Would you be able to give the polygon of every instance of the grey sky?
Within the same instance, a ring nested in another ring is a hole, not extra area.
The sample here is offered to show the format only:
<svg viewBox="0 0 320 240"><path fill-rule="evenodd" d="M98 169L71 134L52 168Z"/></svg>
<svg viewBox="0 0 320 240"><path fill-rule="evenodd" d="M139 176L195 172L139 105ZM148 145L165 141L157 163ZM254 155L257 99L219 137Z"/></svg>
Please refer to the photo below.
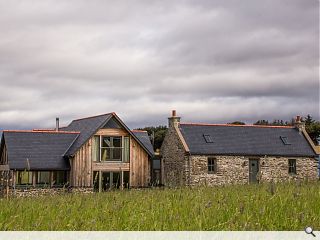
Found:
<svg viewBox="0 0 320 240"><path fill-rule="evenodd" d="M218 0L196 1L87 1L83 0L53 1L0 1L0 129L44 127L54 127L56 115L61 118L62 124L68 124L71 119L114 111L131 127L142 127L148 125L166 124L171 109L176 109L185 121L221 123L240 120L250 123L260 119L290 119L294 116L310 114L319 120L319 2L315 0L236 0L222 1Z"/></svg>

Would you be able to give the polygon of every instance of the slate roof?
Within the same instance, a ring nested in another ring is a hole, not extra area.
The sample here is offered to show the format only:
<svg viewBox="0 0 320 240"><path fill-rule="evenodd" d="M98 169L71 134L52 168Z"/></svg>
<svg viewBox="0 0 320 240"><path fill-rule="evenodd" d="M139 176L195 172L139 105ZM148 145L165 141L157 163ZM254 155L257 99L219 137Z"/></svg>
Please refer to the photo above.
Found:
<svg viewBox="0 0 320 240"><path fill-rule="evenodd" d="M110 113L101 115L74 120L66 127L60 128L58 133L51 129L35 129L31 131L3 131L0 147L0 153L3 149L4 144L6 144L8 152L9 164L9 169L25 170L23 169L42 170L66 170L70 169L69 162L66 157L73 155L84 143L111 119L115 119L124 129L128 131L131 135L146 151L151 156L155 155L149 138L146 132L132 132L121 120L115 113Z"/></svg>
<svg viewBox="0 0 320 240"><path fill-rule="evenodd" d="M112 112L107 114L97 116L74 120L66 127L62 128L61 129L65 131L79 131L80 135L72 146L65 155L73 155L83 144L107 122L113 116Z"/></svg>
<svg viewBox="0 0 320 240"><path fill-rule="evenodd" d="M255 126L243 126L211 124L186 124L180 123L180 130L190 150L190 154L203 154L208 155L212 154L237 155L256 155L260 156L264 155L283 156L315 156L315 153L304 136L296 129L292 127L277 127ZM210 135L214 143L207 143L205 140L204 135ZM291 145L285 145L279 136L286 137Z"/></svg>
<svg viewBox="0 0 320 240"><path fill-rule="evenodd" d="M154 154L153 146L152 145L149 137L147 131L144 131L132 130L132 132L141 142L148 150L153 156Z"/></svg>
<svg viewBox="0 0 320 240"><path fill-rule="evenodd" d="M79 133L52 132L39 131L41 132L27 131L4 131L3 134L8 153L9 163L10 169L24 170L28 169L39 170L69 170L70 168L69 161L64 158L66 152L78 136Z"/></svg>
<svg viewBox="0 0 320 240"><path fill-rule="evenodd" d="M136 140L139 143L143 146L150 156L154 156L154 152L150 142L150 139L145 137L144 135L138 135L140 134L135 135L121 120L115 113L109 113L103 115L95 116L81 119L73 120L70 125L60 129L66 131L79 131L80 135L72 146L68 151L66 155L70 156L75 154L75 153L84 143L88 141L90 137L94 134L109 121L113 117L120 123L122 127L130 133Z"/></svg>

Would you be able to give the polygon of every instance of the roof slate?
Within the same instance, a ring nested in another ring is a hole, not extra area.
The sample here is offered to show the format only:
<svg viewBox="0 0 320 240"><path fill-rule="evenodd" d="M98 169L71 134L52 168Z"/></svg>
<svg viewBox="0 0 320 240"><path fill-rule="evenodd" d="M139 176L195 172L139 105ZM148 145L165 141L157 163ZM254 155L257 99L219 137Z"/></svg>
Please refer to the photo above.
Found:
<svg viewBox="0 0 320 240"><path fill-rule="evenodd" d="M280 127L268 127L246 126L210 125L184 124L180 124L180 130L190 150L190 154L204 154L208 155L213 154L238 155L252 155L295 156L315 156L315 153L303 135L296 128ZM209 135L213 138L213 143L206 143L205 139L203 135ZM282 136L287 138L291 145L284 145L280 137Z"/></svg>
<svg viewBox="0 0 320 240"><path fill-rule="evenodd" d="M40 170L69 170L70 168L69 161L64 158L65 153L79 135L78 133L59 133L53 132L11 131L4 131L3 134L8 153L9 163L10 169L25 170L25 169Z"/></svg>
<svg viewBox="0 0 320 240"><path fill-rule="evenodd" d="M80 135L66 154L67 155L73 155L92 135L98 131L98 129L102 127L113 115L112 113L108 113L108 114L101 115L92 117L75 120L72 121L68 126L63 128L64 131L79 131Z"/></svg>
<svg viewBox="0 0 320 240"><path fill-rule="evenodd" d="M132 133L136 136L152 155L154 155L154 150L149 137L147 132L145 131L138 131L132 130Z"/></svg>
<svg viewBox="0 0 320 240"><path fill-rule="evenodd" d="M110 113L102 115L96 116L75 120L71 122L69 126L60 129L66 131L79 131L80 135L72 146L68 151L66 155L70 156L75 154L75 153L84 143L88 141L90 137L94 134L110 120L114 117L116 121L124 127L132 135L137 138L136 140L144 147L150 156L153 156L154 154L153 148L151 144L150 139L143 134L134 134L121 120L115 113Z"/></svg>

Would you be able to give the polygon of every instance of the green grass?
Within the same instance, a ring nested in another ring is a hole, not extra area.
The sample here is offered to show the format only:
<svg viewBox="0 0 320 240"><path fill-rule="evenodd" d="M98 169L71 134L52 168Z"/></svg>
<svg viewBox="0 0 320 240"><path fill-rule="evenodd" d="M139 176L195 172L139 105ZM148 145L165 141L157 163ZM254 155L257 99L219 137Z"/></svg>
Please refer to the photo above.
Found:
<svg viewBox="0 0 320 240"><path fill-rule="evenodd" d="M33 198L0 199L0 230L301 230L310 225L316 229L320 229L320 182L315 183L303 183L279 184L272 186L271 184L215 187L208 187L172 189L155 189L120 191L82 195L78 194L68 194L56 196L48 196Z"/></svg>

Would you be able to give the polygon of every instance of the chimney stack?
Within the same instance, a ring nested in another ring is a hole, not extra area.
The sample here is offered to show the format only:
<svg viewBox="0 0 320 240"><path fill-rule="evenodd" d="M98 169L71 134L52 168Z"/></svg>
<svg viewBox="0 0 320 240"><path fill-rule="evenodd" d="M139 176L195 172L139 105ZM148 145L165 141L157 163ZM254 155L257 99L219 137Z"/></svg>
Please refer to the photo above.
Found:
<svg viewBox="0 0 320 240"><path fill-rule="evenodd" d="M305 124L302 120L301 116L297 115L295 120L294 125L299 131L300 132L305 129Z"/></svg>
<svg viewBox="0 0 320 240"><path fill-rule="evenodd" d="M59 118L57 116L56 121L56 127L55 131L58 132L59 130Z"/></svg>
<svg viewBox="0 0 320 240"><path fill-rule="evenodd" d="M172 116L168 118L169 128L171 127L178 126L179 126L180 122L180 120L181 118L176 116L176 110L172 110Z"/></svg>

